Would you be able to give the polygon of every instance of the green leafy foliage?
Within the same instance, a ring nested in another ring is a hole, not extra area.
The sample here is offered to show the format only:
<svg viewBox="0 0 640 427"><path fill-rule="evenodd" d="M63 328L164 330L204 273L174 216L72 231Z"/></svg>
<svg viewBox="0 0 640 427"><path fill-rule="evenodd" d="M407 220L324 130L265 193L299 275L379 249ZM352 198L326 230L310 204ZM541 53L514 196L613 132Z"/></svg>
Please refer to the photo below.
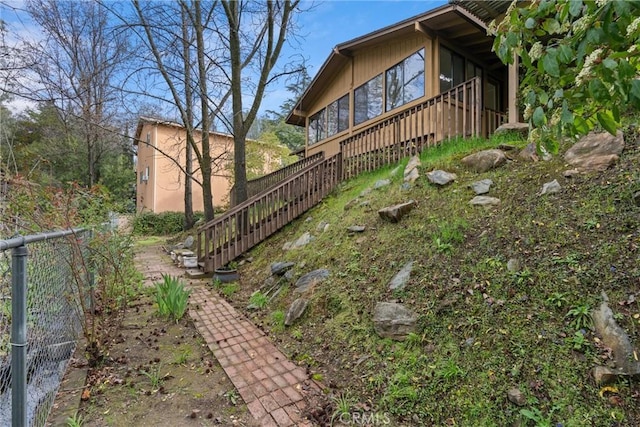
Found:
<svg viewBox="0 0 640 427"><path fill-rule="evenodd" d="M582 304L574 307L569 310L566 316L567 317L571 318L571 325L576 329L589 328L592 324L592 319L590 311L591 309L588 304Z"/></svg>
<svg viewBox="0 0 640 427"><path fill-rule="evenodd" d="M268 297L264 294L259 291L252 294L249 300L250 306L260 309L264 308L267 305L268 301Z"/></svg>
<svg viewBox="0 0 640 427"><path fill-rule="evenodd" d="M163 281L156 284L156 302L158 307L158 311L161 316L173 318L177 322L181 319L186 311L190 290L186 290L179 278L163 274Z"/></svg>
<svg viewBox="0 0 640 427"><path fill-rule="evenodd" d="M183 212L164 212L160 213L147 212L136 215L133 221L133 233L140 235L166 235L175 234L183 231L185 220L185 216ZM196 220L203 218L203 213L195 213Z"/></svg>
<svg viewBox="0 0 640 427"><path fill-rule="evenodd" d="M640 3L633 1L612 1L547 0L524 5L514 3L507 12L504 21L491 23L489 30L495 34L494 50L504 63L512 63L514 55L518 55L526 72L520 87L525 107L524 116L538 131L532 133L532 137L542 136L550 149L560 135L572 136L587 133L597 125L614 135L620 126L622 117L628 112L640 110L640 48Z"/></svg>

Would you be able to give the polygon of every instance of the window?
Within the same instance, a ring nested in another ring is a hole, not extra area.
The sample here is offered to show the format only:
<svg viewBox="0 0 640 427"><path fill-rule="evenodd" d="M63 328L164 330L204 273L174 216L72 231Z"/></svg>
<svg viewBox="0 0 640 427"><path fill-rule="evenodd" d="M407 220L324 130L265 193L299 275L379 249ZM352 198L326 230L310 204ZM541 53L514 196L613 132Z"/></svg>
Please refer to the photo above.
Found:
<svg viewBox="0 0 640 427"><path fill-rule="evenodd" d="M349 125L349 95L345 95L332 103L327 108L327 136L330 136L348 129Z"/></svg>
<svg viewBox="0 0 640 427"><path fill-rule="evenodd" d="M440 91L441 93L449 90L465 81L465 61L463 57L440 45Z"/></svg>
<svg viewBox="0 0 640 427"><path fill-rule="evenodd" d="M469 80L475 77L479 77L482 78L482 68L470 61L467 61L466 70L466 80Z"/></svg>
<svg viewBox="0 0 640 427"><path fill-rule="evenodd" d="M145 183L147 183L149 179L149 167L147 166L140 176L140 184Z"/></svg>
<svg viewBox="0 0 640 427"><path fill-rule="evenodd" d="M354 124L360 124L381 114L382 112L382 74L378 75L361 86L355 89L354 94Z"/></svg>
<svg viewBox="0 0 640 427"><path fill-rule="evenodd" d="M308 135L308 145L312 145L325 138L326 138L326 118L325 114L326 110L324 108L309 118L309 122Z"/></svg>
<svg viewBox="0 0 640 427"><path fill-rule="evenodd" d="M395 66L386 71L386 111L405 104L413 100L424 96L425 84L424 73L425 75L424 49L423 49L410 56Z"/></svg>
<svg viewBox="0 0 640 427"><path fill-rule="evenodd" d="M485 101L485 108L497 111L502 111L501 104L501 97L500 84L496 81L490 78L487 83Z"/></svg>

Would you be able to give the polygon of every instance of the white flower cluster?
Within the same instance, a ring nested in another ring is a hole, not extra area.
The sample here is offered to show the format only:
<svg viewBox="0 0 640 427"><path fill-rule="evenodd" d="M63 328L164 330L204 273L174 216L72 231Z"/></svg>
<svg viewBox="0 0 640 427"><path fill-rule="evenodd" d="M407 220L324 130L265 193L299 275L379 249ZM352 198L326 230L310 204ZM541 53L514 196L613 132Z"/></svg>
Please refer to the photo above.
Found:
<svg viewBox="0 0 640 427"><path fill-rule="evenodd" d="M538 42L535 42L531 48L528 53L532 61L538 60L542 56L543 52L543 46L541 42L537 41Z"/></svg>
<svg viewBox="0 0 640 427"><path fill-rule="evenodd" d="M575 21L574 20L572 27L574 35L576 33L580 33L586 30L589 26L589 22L591 18L590 16L586 15L579 18Z"/></svg>
<svg viewBox="0 0 640 427"><path fill-rule="evenodd" d="M640 26L640 16L635 18L635 20L630 23L627 28L627 37L632 37L637 31Z"/></svg>
<svg viewBox="0 0 640 427"><path fill-rule="evenodd" d="M604 6L612 0L596 0L596 4L598 7L602 7Z"/></svg>
<svg viewBox="0 0 640 427"><path fill-rule="evenodd" d="M523 117L525 121L527 121L532 117L533 111L533 107L529 104L527 104L523 113Z"/></svg>
<svg viewBox="0 0 640 427"><path fill-rule="evenodd" d="M586 58L583 66L576 78L576 85L579 86L583 84L587 77L591 76L591 70L595 62L595 61L599 59L603 52L603 48L596 49L590 54Z"/></svg>

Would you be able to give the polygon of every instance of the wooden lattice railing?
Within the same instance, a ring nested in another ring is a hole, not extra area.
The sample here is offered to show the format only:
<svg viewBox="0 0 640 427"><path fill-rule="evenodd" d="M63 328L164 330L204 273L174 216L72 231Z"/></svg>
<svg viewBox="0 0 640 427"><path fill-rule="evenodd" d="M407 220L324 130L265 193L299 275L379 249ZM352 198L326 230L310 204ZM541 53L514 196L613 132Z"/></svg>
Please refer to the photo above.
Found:
<svg viewBox="0 0 640 427"><path fill-rule="evenodd" d="M324 153L320 152L298 161L261 177L247 181L247 196L250 198L263 192L303 169L319 160L324 159ZM235 191L235 184L230 191L230 207L234 207L236 204Z"/></svg>
<svg viewBox="0 0 640 427"><path fill-rule="evenodd" d="M481 79L476 77L419 104L412 106L365 129L347 138L340 142L343 159L343 179L348 179L366 171L374 170L384 165L396 162L404 157L416 154L427 147L447 139L459 136L478 136L482 133L481 110Z"/></svg>
<svg viewBox="0 0 640 427"><path fill-rule="evenodd" d="M341 172L341 155L339 154L328 159L319 158L313 163L300 170L264 192L238 205L226 213L202 226L197 233L197 241L198 261L205 272L211 272L223 266L262 241L320 202L340 182Z"/></svg>

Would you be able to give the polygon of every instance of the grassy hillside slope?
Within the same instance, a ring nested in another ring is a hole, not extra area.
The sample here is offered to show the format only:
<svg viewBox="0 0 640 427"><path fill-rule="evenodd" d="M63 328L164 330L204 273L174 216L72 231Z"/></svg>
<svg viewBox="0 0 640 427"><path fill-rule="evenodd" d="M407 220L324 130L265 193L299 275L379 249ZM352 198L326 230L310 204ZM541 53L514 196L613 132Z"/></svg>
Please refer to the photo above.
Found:
<svg viewBox="0 0 640 427"><path fill-rule="evenodd" d="M335 411L388 413L394 425L460 425L465 426L550 425L579 426L640 425L640 387L637 381L619 381L612 390L596 386L589 373L593 366L610 362L609 354L591 330L590 309L600 304L602 291L607 292L618 321L638 347L640 343L640 208L633 203L632 194L640 189L640 146L630 140L618 164L605 172L564 178L561 172L569 168L558 155L548 162L527 163L516 159L493 171L477 174L461 168L462 156L502 142L523 146L526 142L510 137L501 140L453 142L422 154L421 176L409 191L401 189L402 170L391 176L395 165L344 183L320 205L248 254L254 260L241 266L241 286L222 288L235 306L245 309L251 296L268 277L270 262L295 261L294 280L313 269L328 268L331 276L308 294L310 305L294 326L284 328L283 315L296 296L291 283L261 309L248 311L295 361L307 365L329 388ZM402 343L380 338L373 331L372 312L378 301L399 301L419 314L419 330ZM487 209L468 204L474 195L468 184L489 177L494 183L488 195L501 198L501 205ZM417 200L417 207L397 224L381 221L377 209L411 199ZM405 290L393 292L388 289L389 280L410 260L415 260L412 276ZM441 189L428 183L425 174L436 167L458 174L456 182ZM316 238L302 250L282 251L282 245L308 231ZM370 203L344 210L346 205L383 177L393 182L360 198ZM563 187L560 193L540 196L542 184L557 179ZM518 388L526 401L519 407L507 399L508 389ZM520 260L521 270L510 273L506 264L511 257ZM363 234L349 234L345 228L354 224L367 226ZM324 233L316 229L323 220L331 225Z"/></svg>

